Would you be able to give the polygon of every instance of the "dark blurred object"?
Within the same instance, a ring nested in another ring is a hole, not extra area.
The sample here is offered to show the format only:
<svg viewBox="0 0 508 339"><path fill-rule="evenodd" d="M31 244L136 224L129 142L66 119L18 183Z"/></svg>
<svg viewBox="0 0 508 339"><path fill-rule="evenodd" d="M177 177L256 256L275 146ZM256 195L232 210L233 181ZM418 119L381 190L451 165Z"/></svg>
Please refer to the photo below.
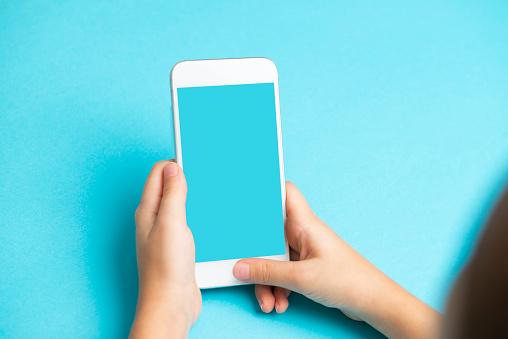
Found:
<svg viewBox="0 0 508 339"><path fill-rule="evenodd" d="M446 323L442 338L508 338L508 190L506 190L489 219L487 225L474 254L457 281L451 293L448 304Z"/></svg>

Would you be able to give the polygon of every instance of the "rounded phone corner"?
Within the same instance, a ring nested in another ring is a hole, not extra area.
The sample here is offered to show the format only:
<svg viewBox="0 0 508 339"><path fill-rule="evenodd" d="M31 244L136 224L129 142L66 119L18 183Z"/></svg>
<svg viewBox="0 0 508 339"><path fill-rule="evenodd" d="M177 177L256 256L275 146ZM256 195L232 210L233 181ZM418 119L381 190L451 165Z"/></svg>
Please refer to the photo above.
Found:
<svg viewBox="0 0 508 339"><path fill-rule="evenodd" d="M260 57L258 58L264 62L262 63L266 63L267 67L268 65L276 75L277 77L278 75L278 70L276 65L274 61L267 57Z"/></svg>
<svg viewBox="0 0 508 339"><path fill-rule="evenodd" d="M189 61L187 60L183 60L178 62L171 68L169 79L170 77L170 83L172 83L176 75L183 66L185 64Z"/></svg>

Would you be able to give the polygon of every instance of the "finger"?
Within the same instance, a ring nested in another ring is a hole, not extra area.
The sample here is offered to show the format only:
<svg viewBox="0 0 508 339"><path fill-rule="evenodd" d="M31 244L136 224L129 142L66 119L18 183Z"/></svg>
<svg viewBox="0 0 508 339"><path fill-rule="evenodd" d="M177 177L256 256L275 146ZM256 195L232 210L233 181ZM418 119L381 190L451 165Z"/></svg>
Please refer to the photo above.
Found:
<svg viewBox="0 0 508 339"><path fill-rule="evenodd" d="M286 181L286 211L287 217L307 218L314 215L314 214L308 203L302 193L298 189L295 184L289 181Z"/></svg>
<svg viewBox="0 0 508 339"><path fill-rule="evenodd" d="M187 184L182 170L178 164L174 163L168 163L164 168L164 183L162 193L162 197L158 214L157 220L171 220L173 224L181 224L185 225L185 205L187 193Z"/></svg>
<svg viewBox="0 0 508 339"><path fill-rule="evenodd" d="M306 232L307 227L314 224L311 219L316 217L302 194L292 182L286 181L286 213L287 217L286 228L286 234L289 244L293 249L300 250L301 243L300 242L302 233L308 233L312 231Z"/></svg>
<svg viewBox="0 0 508 339"><path fill-rule="evenodd" d="M248 259L243 259L236 263L233 269L233 274L237 280L258 284L284 287L298 292L300 283L299 278L301 275L299 274L301 262L292 262L253 258Z"/></svg>
<svg viewBox="0 0 508 339"><path fill-rule="evenodd" d="M288 297L290 292L290 291L284 288L280 287L274 287L273 290L273 295L275 299L275 309L277 313L284 313L287 309L289 305Z"/></svg>
<svg viewBox="0 0 508 339"><path fill-rule="evenodd" d="M140 203L135 213L136 220L141 222L137 223L137 226L143 228L151 228L157 216L162 196L163 186L163 169L167 164L174 160L165 160L156 163L152 168L150 173L146 181L141 198Z"/></svg>
<svg viewBox="0 0 508 339"><path fill-rule="evenodd" d="M258 301L260 307L262 311L266 313L270 313L273 309L275 304L275 298L272 292L272 288L271 286L263 285L256 285L255 288L255 294Z"/></svg>

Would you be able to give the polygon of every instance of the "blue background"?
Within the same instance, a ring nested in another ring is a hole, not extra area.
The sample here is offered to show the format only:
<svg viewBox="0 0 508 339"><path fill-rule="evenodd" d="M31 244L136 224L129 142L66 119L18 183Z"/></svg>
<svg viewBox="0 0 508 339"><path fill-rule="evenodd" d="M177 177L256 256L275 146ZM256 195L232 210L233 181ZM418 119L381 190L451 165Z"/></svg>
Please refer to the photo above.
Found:
<svg viewBox="0 0 508 339"><path fill-rule="evenodd" d="M186 204L187 223L192 231L196 248L196 262L246 258L273 255L281 255L285 253L284 231L276 112L274 83L269 83L244 85L177 88L183 167L188 186L188 192Z"/></svg>
<svg viewBox="0 0 508 339"><path fill-rule="evenodd" d="M506 1L388 1L188 2L124 1L118 2L92 1L2 1L0 12L0 335L12 337L124 337L128 332L134 312L137 293L133 216L145 179L154 162L174 156L170 102L169 71L176 62L186 59L261 56L270 58L278 65L286 177L296 183L318 215L348 242L400 284L432 306L443 310L445 297L454 278L470 250L478 230L508 177L508 6ZM203 312L191 332L191 337L304 337L308 338L376 336L370 326L349 320L338 311L323 307L292 294L288 312L282 315L260 313L251 285L203 292Z"/></svg>

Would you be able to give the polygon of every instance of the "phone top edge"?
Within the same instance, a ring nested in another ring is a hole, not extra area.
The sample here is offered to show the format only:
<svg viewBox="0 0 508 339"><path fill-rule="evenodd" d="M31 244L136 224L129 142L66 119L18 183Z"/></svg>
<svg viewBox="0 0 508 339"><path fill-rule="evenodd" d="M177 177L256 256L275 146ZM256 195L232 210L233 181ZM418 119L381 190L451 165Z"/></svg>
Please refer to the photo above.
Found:
<svg viewBox="0 0 508 339"><path fill-rule="evenodd" d="M252 58L236 58L214 59L186 60L179 62L172 67L170 74L170 82L172 89L187 87L198 87L241 84L278 82L278 71L276 65L271 59L264 57L254 57Z"/></svg>
<svg viewBox="0 0 508 339"><path fill-rule="evenodd" d="M206 59L194 59L182 60L176 63L172 68L172 70L178 65L184 63L191 63L198 62L209 61L216 62L214 61L221 62L225 61L244 60L265 60L269 62L275 66L275 65L274 61L267 57L242 57L238 58L226 58Z"/></svg>

